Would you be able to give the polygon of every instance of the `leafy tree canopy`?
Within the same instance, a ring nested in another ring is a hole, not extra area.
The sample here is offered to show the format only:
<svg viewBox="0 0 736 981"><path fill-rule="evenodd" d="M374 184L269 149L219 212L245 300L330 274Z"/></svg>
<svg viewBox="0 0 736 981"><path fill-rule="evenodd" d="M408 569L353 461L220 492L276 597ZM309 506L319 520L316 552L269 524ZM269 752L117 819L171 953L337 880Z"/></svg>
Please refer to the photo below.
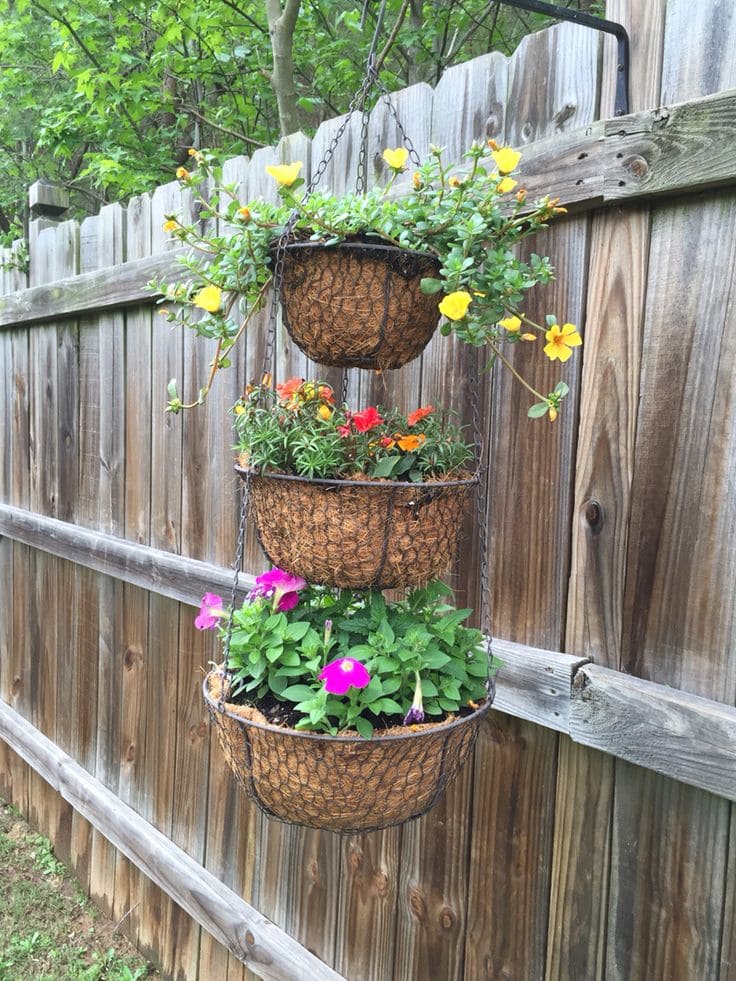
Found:
<svg viewBox="0 0 736 981"><path fill-rule="evenodd" d="M71 190L76 213L94 212L106 201L123 199L169 179L175 167L185 161L189 146L217 148L225 156L249 152L298 127L312 133L323 119L344 112L362 77L379 4L371 0L0 0L0 234L13 238L24 214L28 185L40 177L59 182ZM421 80L436 82L446 66L491 50L511 50L521 35L544 24L540 17L500 6L495 0L387 0L384 40L399 17L402 26L382 65L381 78L392 91ZM569 5L591 8L591 0L569 0Z"/></svg>

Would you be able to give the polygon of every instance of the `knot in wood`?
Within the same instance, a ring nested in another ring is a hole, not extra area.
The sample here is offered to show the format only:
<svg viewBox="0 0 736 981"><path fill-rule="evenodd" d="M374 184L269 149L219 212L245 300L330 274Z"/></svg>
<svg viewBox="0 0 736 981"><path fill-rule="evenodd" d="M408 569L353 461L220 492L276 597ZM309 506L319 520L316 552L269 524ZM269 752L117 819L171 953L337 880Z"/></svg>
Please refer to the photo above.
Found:
<svg viewBox="0 0 736 981"><path fill-rule="evenodd" d="M425 899L417 889L411 889L409 895L409 905L414 916L420 921L426 920L427 914L427 908Z"/></svg>
<svg viewBox="0 0 736 981"><path fill-rule="evenodd" d="M246 943L249 947L253 947L255 944L255 938L252 932L249 929L245 934L245 939Z"/></svg>
<svg viewBox="0 0 736 981"><path fill-rule="evenodd" d="M357 847L352 847L348 857L348 864L353 872L357 872L362 864L362 853L361 849Z"/></svg>
<svg viewBox="0 0 736 981"><path fill-rule="evenodd" d="M647 161L644 157L638 155L627 158L624 162L625 169L634 177L640 179L647 175L649 169L649 165Z"/></svg>
<svg viewBox="0 0 736 981"><path fill-rule="evenodd" d="M135 744L131 743L128 747L126 754L126 761L129 763L134 763L136 754Z"/></svg>
<svg viewBox="0 0 736 981"><path fill-rule="evenodd" d="M319 867L318 863L315 859L311 859L308 866L308 871L310 880L314 883L319 883Z"/></svg>
<svg viewBox="0 0 736 981"><path fill-rule="evenodd" d="M441 909L439 916L439 922L441 929L448 931L452 930L456 923L457 918L453 910L446 906Z"/></svg>
<svg viewBox="0 0 736 981"><path fill-rule="evenodd" d="M126 648L124 655L124 665L126 670L132 670L135 664L143 659L143 652L141 647L137 645L131 645Z"/></svg>
<svg viewBox="0 0 736 981"><path fill-rule="evenodd" d="M602 506L596 499L590 499L584 505L584 516L586 522L593 533L598 533L602 527L604 519L604 514Z"/></svg>
<svg viewBox="0 0 736 981"><path fill-rule="evenodd" d="M567 103L557 112L553 118L554 125L559 129L574 115L576 108L575 104L571 103Z"/></svg>
<svg viewBox="0 0 736 981"><path fill-rule="evenodd" d="M13 697L17 697L20 692L22 688L22 681L20 677L16 677L13 679L11 691Z"/></svg>

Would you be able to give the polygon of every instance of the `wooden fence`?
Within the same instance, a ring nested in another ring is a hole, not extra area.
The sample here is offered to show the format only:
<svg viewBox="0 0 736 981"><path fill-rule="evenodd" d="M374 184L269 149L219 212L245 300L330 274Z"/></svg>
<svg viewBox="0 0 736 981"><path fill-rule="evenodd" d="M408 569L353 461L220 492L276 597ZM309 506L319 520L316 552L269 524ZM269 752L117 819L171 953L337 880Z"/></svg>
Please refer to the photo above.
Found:
<svg viewBox="0 0 736 981"><path fill-rule="evenodd" d="M436 142L457 156L472 138L490 137L524 147L523 184L561 196L572 212L537 243L553 259L558 278L533 305L560 311L583 328L585 345L565 369L572 392L557 423L526 420L526 397L501 373L485 381L483 404L492 463L488 483L493 622L504 666L496 704L470 764L431 814L398 830L344 837L280 825L260 816L235 786L210 735L200 695L201 669L216 655L211 640L194 631L192 606L207 588L226 589L236 536L237 505L226 410L260 363L263 330L250 329L245 357L199 411L183 418L164 413L167 381L176 376L185 393L197 390L210 356L193 338L169 331L144 286L174 263L163 216L186 206L175 183L77 223L32 222L30 276L6 269L0 284L0 791L41 827L91 892L170 976L191 979L293 978L406 979L695 979L736 980L736 592L736 439L732 425L736 395L736 57L736 11L722 2L696 5L684 0L609 0L607 17L625 23L632 37L632 116L612 119L615 44L581 27L560 26L526 39L511 59L493 54L449 70L435 90L420 84L397 95L397 109L420 153ZM469 352L438 336L419 362L380 379L351 373L351 390L364 405L375 396L409 409L435 399L467 411ZM245 198L273 193L264 165L291 158L315 167L340 122L331 120L310 141L299 135L226 165ZM380 149L398 144L395 122L379 105L369 125L371 180L380 175ZM355 172L358 132L351 128L324 180L341 191ZM478 604L472 529L454 579L461 597ZM281 378L310 371L304 357L280 333L276 367ZM265 568L252 536L246 547L246 578ZM551 376L542 365L534 377L543 391Z"/></svg>

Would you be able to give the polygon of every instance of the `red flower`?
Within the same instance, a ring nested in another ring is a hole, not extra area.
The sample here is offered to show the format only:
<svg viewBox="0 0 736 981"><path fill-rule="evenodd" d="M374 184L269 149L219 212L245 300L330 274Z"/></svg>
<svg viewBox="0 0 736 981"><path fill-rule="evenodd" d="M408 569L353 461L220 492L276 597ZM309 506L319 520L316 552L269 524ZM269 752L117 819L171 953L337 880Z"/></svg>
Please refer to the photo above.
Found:
<svg viewBox="0 0 736 981"><path fill-rule="evenodd" d="M351 427L349 423L337 426L337 431L341 438L348 438L351 434Z"/></svg>
<svg viewBox="0 0 736 981"><path fill-rule="evenodd" d="M379 414L375 407L369 407L362 411L355 413L352 418L353 423L357 431L362 433L367 432L384 422L383 418Z"/></svg>
<svg viewBox="0 0 736 981"><path fill-rule="evenodd" d="M419 408L408 415L407 420L408 426L411 427L415 425L420 421L435 411L432 405L420 408Z"/></svg>

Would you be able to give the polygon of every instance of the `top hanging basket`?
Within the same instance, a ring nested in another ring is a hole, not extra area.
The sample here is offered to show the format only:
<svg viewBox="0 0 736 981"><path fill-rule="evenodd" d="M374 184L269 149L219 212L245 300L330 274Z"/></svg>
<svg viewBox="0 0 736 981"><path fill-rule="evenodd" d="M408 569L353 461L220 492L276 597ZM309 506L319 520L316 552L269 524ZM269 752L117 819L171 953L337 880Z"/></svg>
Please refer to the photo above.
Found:
<svg viewBox="0 0 736 981"><path fill-rule="evenodd" d="M435 331L439 320L436 297L423 294L420 288L421 278L438 276L439 264L433 256L378 243L356 241L330 245L314 242L296 242L285 246L281 302L285 326L295 342L308 357L322 365L384 370L398 368L419 356Z"/></svg>

